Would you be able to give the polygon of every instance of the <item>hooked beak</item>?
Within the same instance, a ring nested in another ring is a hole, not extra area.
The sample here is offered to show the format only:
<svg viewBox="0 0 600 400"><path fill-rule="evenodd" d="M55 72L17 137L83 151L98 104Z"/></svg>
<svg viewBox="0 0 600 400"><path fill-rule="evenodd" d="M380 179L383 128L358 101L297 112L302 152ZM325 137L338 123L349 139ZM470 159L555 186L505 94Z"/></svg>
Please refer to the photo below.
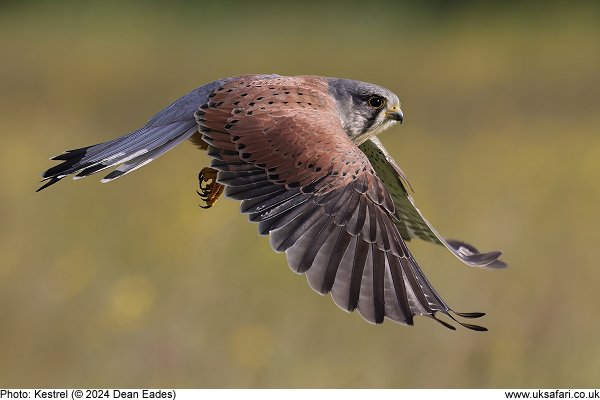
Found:
<svg viewBox="0 0 600 400"><path fill-rule="evenodd" d="M398 121L401 123L403 122L403 113L399 105L396 105L386 110L386 117L389 119L393 120Z"/></svg>

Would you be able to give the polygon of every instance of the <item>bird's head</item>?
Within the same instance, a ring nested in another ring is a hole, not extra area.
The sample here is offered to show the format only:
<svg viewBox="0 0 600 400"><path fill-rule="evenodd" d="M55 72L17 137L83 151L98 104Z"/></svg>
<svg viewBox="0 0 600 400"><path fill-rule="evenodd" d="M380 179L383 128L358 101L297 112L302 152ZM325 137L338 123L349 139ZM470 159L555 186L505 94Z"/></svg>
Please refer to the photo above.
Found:
<svg viewBox="0 0 600 400"><path fill-rule="evenodd" d="M356 144L360 144L390 127L397 122L403 123L403 116L399 99L394 93L382 87L369 83L344 79L328 78L330 92L335 99L343 127L347 134Z"/></svg>

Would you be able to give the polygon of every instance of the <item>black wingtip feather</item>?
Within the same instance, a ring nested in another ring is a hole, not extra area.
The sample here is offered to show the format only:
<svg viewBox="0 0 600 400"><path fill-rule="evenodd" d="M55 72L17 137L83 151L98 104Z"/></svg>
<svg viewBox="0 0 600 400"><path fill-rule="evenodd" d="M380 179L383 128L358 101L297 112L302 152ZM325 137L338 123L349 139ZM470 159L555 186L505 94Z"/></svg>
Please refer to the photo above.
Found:
<svg viewBox="0 0 600 400"><path fill-rule="evenodd" d="M440 319L438 319L434 314L430 316L434 319L434 320L442 325L447 328L451 330L456 330L456 327Z"/></svg>
<svg viewBox="0 0 600 400"><path fill-rule="evenodd" d="M486 314L482 312L472 312L466 313L454 312L455 314L464 318L470 318L468 319L479 318L485 316Z"/></svg>
<svg viewBox="0 0 600 400"><path fill-rule="evenodd" d="M455 318L450 314L447 314L447 315L462 326L468 329L481 332L488 331L488 329L482 326L466 323L460 321ZM458 313L454 312L455 314L468 318L478 318L484 315L482 314L484 313Z"/></svg>
<svg viewBox="0 0 600 400"><path fill-rule="evenodd" d="M87 148L80 148L82 149L70 150L60 155L53 157L52 160L62 160L63 162L55 166L50 168L43 173L41 177L48 178L54 178L60 175L67 175L73 171L69 171L72 167L80 162L85 157Z"/></svg>
<svg viewBox="0 0 600 400"><path fill-rule="evenodd" d="M484 332L488 331L488 329L482 326L471 324L463 323L459 322L462 326L466 328L471 330L480 332Z"/></svg>
<svg viewBox="0 0 600 400"><path fill-rule="evenodd" d="M51 160L70 160L76 157L80 157L79 160L81 160L85 155L90 146L87 147L79 148L78 149L68 150L63 153L58 155L51 158Z"/></svg>
<svg viewBox="0 0 600 400"><path fill-rule="evenodd" d="M449 313L444 312L444 314L465 328L475 331L482 332L488 331L488 329L482 326L473 324L465 323L458 320ZM464 313L459 313L449 310L450 311L459 316L466 318L478 318L484 316L485 314L480 312ZM449 329L456 330L454 326L440 319L434 314L428 315L432 318L437 322Z"/></svg>
<svg viewBox="0 0 600 400"><path fill-rule="evenodd" d="M36 192L39 192L48 187L58 182L64 178L64 176L60 177L54 177L48 178L48 180L46 183L36 190Z"/></svg>

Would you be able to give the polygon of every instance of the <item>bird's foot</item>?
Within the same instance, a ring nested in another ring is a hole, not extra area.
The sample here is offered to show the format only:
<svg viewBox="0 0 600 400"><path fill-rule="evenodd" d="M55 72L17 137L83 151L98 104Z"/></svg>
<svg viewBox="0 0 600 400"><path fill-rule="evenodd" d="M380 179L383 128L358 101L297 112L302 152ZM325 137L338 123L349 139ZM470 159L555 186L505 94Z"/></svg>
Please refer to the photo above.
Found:
<svg viewBox="0 0 600 400"><path fill-rule="evenodd" d="M222 194L224 190L224 186L220 184L216 181L218 171L214 169L209 167L204 167L200 172L198 176L199 182L199 191L196 191L200 197L205 203L205 205L200 205L200 207L206 209L211 208Z"/></svg>

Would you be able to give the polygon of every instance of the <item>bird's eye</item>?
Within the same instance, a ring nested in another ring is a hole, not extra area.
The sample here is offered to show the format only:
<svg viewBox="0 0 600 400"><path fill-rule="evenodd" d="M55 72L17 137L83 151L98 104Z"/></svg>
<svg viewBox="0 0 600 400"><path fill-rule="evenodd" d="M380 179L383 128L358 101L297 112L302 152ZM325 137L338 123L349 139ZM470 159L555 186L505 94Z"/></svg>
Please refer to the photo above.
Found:
<svg viewBox="0 0 600 400"><path fill-rule="evenodd" d="M381 97L377 96L373 96L369 98L367 102L369 106L374 107L372 108L378 109L382 108L385 104L385 100Z"/></svg>

